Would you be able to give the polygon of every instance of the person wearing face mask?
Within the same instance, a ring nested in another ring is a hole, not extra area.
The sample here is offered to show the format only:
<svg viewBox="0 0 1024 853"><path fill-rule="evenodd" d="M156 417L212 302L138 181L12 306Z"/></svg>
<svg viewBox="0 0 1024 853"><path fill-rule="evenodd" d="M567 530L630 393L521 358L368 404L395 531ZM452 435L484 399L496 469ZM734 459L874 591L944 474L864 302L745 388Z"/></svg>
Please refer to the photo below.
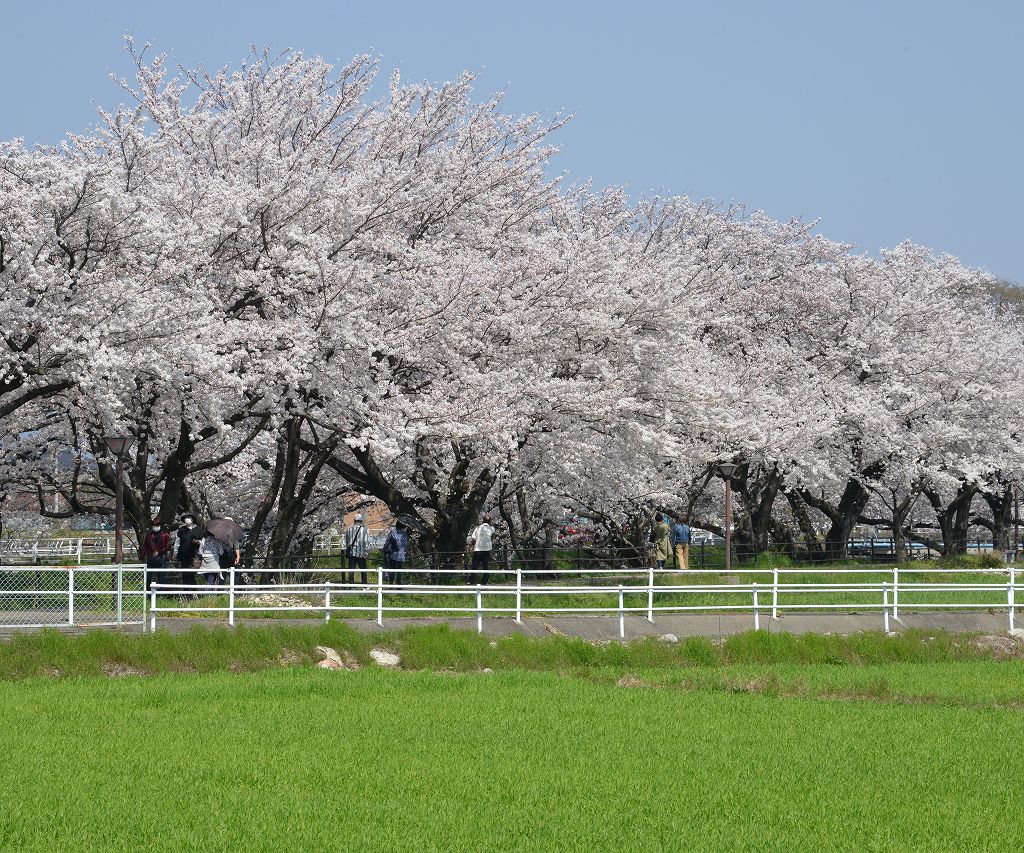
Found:
<svg viewBox="0 0 1024 853"><path fill-rule="evenodd" d="M199 551L199 547L203 537L203 531L196 523L194 515L187 513L182 518L182 523L177 532L178 546L177 555L178 565L181 570L181 579L182 585L194 586L196 582L196 576L193 562Z"/></svg>
<svg viewBox="0 0 1024 853"><path fill-rule="evenodd" d="M162 584L167 582L166 573L162 570L165 568L167 556L171 546L169 533L163 529L159 519L153 521L151 528L145 535L139 556L147 563L149 584L156 583Z"/></svg>

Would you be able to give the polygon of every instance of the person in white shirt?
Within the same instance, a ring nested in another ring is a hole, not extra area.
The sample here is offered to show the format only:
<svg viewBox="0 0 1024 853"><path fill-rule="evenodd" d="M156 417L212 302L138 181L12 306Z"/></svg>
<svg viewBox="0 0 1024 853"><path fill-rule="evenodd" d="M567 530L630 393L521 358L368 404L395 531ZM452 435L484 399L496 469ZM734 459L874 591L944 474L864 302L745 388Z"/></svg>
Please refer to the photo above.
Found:
<svg viewBox="0 0 1024 853"><path fill-rule="evenodd" d="M494 532L490 516L485 514L482 519L482 523L470 534L469 541L473 549L471 575L470 573L470 584L487 584L489 577L488 569L491 555Z"/></svg>

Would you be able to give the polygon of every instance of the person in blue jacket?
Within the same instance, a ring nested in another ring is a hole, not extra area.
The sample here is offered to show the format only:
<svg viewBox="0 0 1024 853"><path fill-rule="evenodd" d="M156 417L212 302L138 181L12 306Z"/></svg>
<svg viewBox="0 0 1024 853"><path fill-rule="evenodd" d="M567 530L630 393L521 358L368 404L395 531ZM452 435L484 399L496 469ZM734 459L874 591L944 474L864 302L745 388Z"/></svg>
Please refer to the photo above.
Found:
<svg viewBox="0 0 1024 853"><path fill-rule="evenodd" d="M402 584L403 569L407 556L409 541L408 529L406 525L399 520L394 526L390 528L382 546L382 550L386 563L385 581Z"/></svg>
<svg viewBox="0 0 1024 853"><path fill-rule="evenodd" d="M675 557L677 571L686 571L688 568L688 555L691 538L691 529L681 517L677 517L674 524L672 526L670 535Z"/></svg>

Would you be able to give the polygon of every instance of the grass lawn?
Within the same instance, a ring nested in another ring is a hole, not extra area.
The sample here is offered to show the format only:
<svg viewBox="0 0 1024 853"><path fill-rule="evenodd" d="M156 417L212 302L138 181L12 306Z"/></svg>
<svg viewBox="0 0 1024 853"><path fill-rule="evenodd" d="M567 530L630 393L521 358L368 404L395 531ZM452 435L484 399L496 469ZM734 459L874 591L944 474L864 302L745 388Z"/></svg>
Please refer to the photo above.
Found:
<svg viewBox="0 0 1024 853"><path fill-rule="evenodd" d="M0 678L4 724L0 729L0 849L69 850L149 849L560 850L812 849L943 850L1020 848L1024 825L1014 770L1024 726L1024 661L999 661L964 638L941 635L819 637L753 634L730 638L722 648L701 639L670 646L649 641L595 646L576 640L510 638L496 641L438 627L370 637L333 625L138 637L95 632L77 638L43 633L0 645ZM310 667L312 645L325 641L364 660L372 643L399 649L408 671L325 672ZM66 672L101 672L111 661L161 675L114 678L98 675L46 678L31 675L62 661Z"/></svg>

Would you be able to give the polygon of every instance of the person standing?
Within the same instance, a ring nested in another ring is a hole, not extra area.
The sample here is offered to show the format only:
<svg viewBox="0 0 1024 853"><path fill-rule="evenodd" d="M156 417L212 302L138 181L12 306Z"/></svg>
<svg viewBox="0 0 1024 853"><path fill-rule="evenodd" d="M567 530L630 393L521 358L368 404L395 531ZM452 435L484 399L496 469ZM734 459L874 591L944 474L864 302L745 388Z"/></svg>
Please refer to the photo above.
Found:
<svg viewBox="0 0 1024 853"><path fill-rule="evenodd" d="M652 528L651 539L653 546L653 554L658 570L664 570L665 564L671 554L670 529L667 523L667 517L656 513Z"/></svg>
<svg viewBox="0 0 1024 853"><path fill-rule="evenodd" d="M230 541L221 543L226 546L219 558L220 575L222 579L229 576L232 570L240 566L241 561L240 542L233 539ZM233 518L226 515L225 520L229 522L233 522Z"/></svg>
<svg viewBox="0 0 1024 853"><path fill-rule="evenodd" d="M217 584L221 577L220 557L230 549L228 545L211 535L206 534L200 542L199 553L201 564L197 572L205 581L206 585L213 586Z"/></svg>
<svg viewBox="0 0 1024 853"><path fill-rule="evenodd" d="M671 529L671 542L674 552L677 571L685 571L688 569L688 555L691 538L691 530L688 524L681 518L677 518Z"/></svg>
<svg viewBox="0 0 1024 853"><path fill-rule="evenodd" d="M369 551L369 538L362 514L356 514L352 525L345 531L344 542L348 571L345 582L354 583L357 569L361 571L361 581L365 586L368 582L367 556Z"/></svg>
<svg viewBox="0 0 1024 853"><path fill-rule="evenodd" d="M148 582L147 587L154 583L163 584L167 582L166 573L163 571L166 565L167 557L171 547L171 542L169 532L163 530L160 521L156 520L144 537L142 546L140 550L140 557L146 562Z"/></svg>
<svg viewBox="0 0 1024 853"><path fill-rule="evenodd" d="M186 513L182 518L182 523L177 532L178 547L177 552L178 567L181 571L182 585L194 585L196 577L193 563L199 552L199 546L203 536L201 528L196 524L195 517L192 513Z"/></svg>
<svg viewBox="0 0 1024 853"><path fill-rule="evenodd" d="M490 516L486 514L482 518L482 523L475 528L468 540L473 550L470 579L470 583L486 585L489 579L489 565L491 556L494 531Z"/></svg>
<svg viewBox="0 0 1024 853"><path fill-rule="evenodd" d="M406 525L399 521L389 530L382 547L387 567L389 571L385 573L385 577L389 582L402 583L402 577L409 541Z"/></svg>

